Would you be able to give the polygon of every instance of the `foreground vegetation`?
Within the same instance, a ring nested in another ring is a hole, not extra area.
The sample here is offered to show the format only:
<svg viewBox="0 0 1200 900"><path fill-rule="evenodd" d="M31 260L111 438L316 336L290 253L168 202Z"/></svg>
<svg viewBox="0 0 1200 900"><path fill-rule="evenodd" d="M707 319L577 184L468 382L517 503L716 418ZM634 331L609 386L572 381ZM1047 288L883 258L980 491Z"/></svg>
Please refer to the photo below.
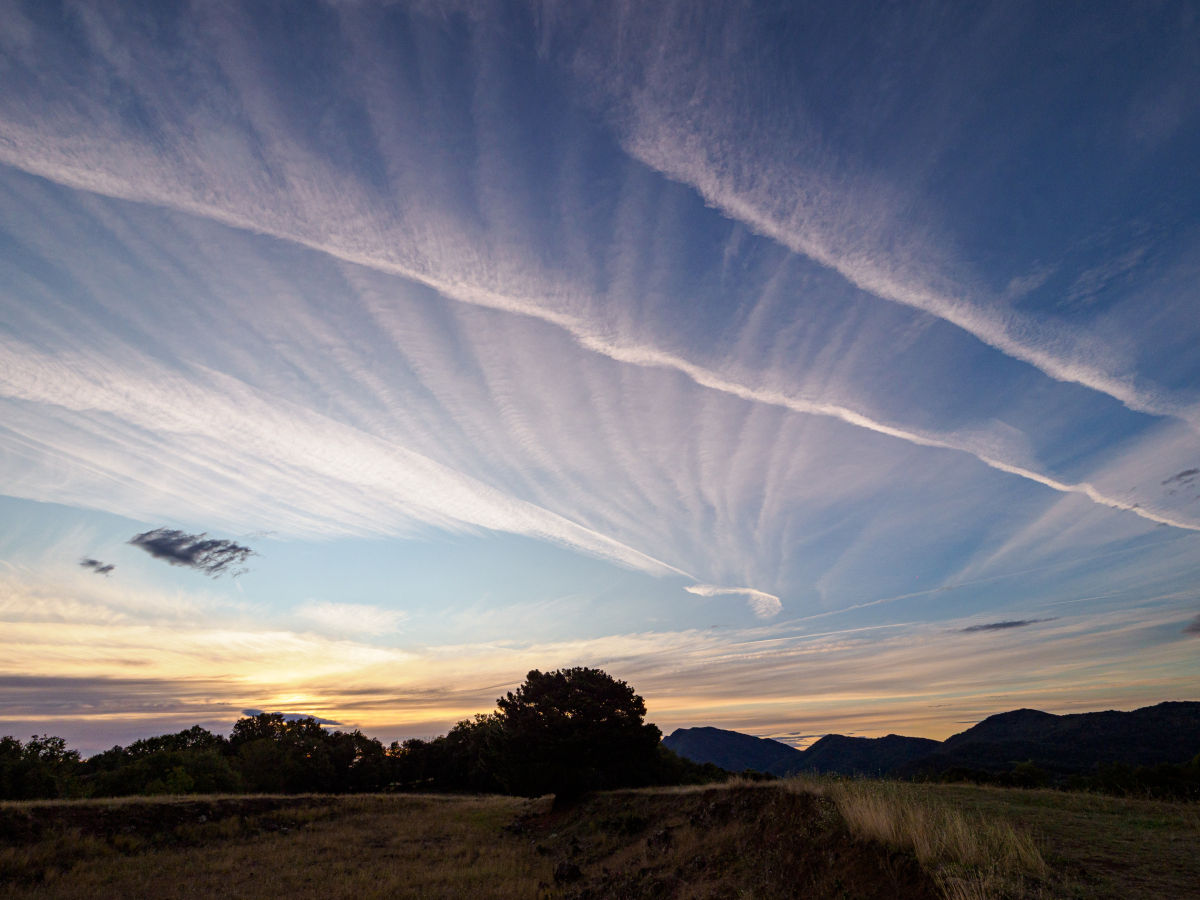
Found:
<svg viewBox="0 0 1200 900"><path fill-rule="evenodd" d="M1200 800L1200 753L1188 762L1181 764L1159 764L1155 766L1134 766L1123 763L1097 763L1089 774L1074 774L1056 778L1030 761L1013 763L1011 771L995 772L964 767L950 767L935 775L921 775L912 780L948 783L969 782L973 784L1028 788L1053 787L1059 790L1108 794L1113 796L1190 801Z"/></svg>
<svg viewBox="0 0 1200 900"><path fill-rule="evenodd" d="M219 897L306 898L540 898L544 900L773 897L854 898L1114 898L1200 897L1200 818L1194 805L994 787L792 778L784 781L615 791L585 796L571 807L555 809L549 798L404 794L344 796L226 796L0 803L0 898L154 898Z"/></svg>
<svg viewBox="0 0 1200 900"><path fill-rule="evenodd" d="M275 897L302 898L540 898L546 900L784 897L976 900L1200 897L1200 806L1149 798L1123 799L1037 788L1043 773L1031 762L1017 767L1029 788L1001 787L998 775L916 782L802 776L781 780L751 772L737 779L715 766L692 763L667 750L634 689L593 668L530 673L520 689L497 700L497 711L460 723L445 736L384 746L359 732L328 731L318 721L266 713L238 720L229 738L198 728L146 739L83 760L58 738L0 739L0 802L0 851L0 898ZM1194 765L1153 769L1157 793L1190 797ZM1141 770L1099 770L1097 787L1144 793L1150 777Z"/></svg>
<svg viewBox="0 0 1200 900"><path fill-rule="evenodd" d="M522 687L497 700L498 711L458 723L448 734L431 740L412 739L386 747L359 731L328 730L313 717L289 718L275 712L238 719L228 739L198 726L180 732L138 740L127 747L118 746L84 760L59 737L0 738L0 800L224 793L362 793L389 790L501 793L537 797L551 792L564 799L589 791L637 786L699 784L723 780L730 774L713 765L700 765L678 756L662 745L660 729L645 721L645 703L628 684L595 669L581 667L551 672L531 671Z"/></svg>

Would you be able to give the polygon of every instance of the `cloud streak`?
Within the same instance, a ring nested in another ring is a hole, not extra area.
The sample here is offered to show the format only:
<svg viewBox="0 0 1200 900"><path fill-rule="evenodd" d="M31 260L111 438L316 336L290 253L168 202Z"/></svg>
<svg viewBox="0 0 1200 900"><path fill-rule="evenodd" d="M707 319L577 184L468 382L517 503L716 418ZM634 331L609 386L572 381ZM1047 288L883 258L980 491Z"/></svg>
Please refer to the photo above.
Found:
<svg viewBox="0 0 1200 900"><path fill-rule="evenodd" d="M974 625L961 629L961 633L969 633L1001 631L1017 628L1022 628L1030 625L1048 621L1054 621L1054 619L1024 619L1020 620L1009 620L983 624Z"/></svg>
<svg viewBox="0 0 1200 900"><path fill-rule="evenodd" d="M325 601L308 601L296 610L297 616L319 628L326 633L362 635L385 635L397 632L408 618L407 613L401 610L384 609L373 605L353 603L340 603Z"/></svg>
<svg viewBox="0 0 1200 900"><path fill-rule="evenodd" d="M968 332L992 348L1035 367L1056 381L1076 383L1110 396L1134 410L1160 416L1176 416L1200 428L1200 405L1179 401L1112 363L1122 355L1100 336L1066 322L1030 314L951 275L957 267L916 216L920 201L881 173L831 151L820 126L804 108L801 85L796 85L796 107L788 114L763 118L758 111L782 94L776 73L733 79L722 77L742 54L771 42L756 30L767 26L750 14L727 20L717 5L701 14L692 6L668 4L646 12L630 12L593 29L623 48L619 58L594 45L576 54L576 67L613 104L626 151L652 169L693 188L711 205L758 233L832 270L876 297L926 312Z"/></svg>
<svg viewBox="0 0 1200 900"><path fill-rule="evenodd" d="M79 565L84 568L88 569L97 574L108 576L116 567L111 564L106 564L93 558L87 557L80 560Z"/></svg>
<svg viewBox="0 0 1200 900"><path fill-rule="evenodd" d="M686 591L700 596L709 597L725 595L731 595L744 596L757 617L765 619L773 617L782 611L782 603L778 597L755 589L722 587L708 584L698 584L685 587Z"/></svg>
<svg viewBox="0 0 1200 900"><path fill-rule="evenodd" d="M244 564L252 556L257 555L250 548L226 539L209 538L206 533L190 534L175 529L159 528L133 536L128 544L138 547L157 559L162 559L171 565L192 569L214 578L227 574L235 577L248 571Z"/></svg>
<svg viewBox="0 0 1200 900"><path fill-rule="evenodd" d="M1030 704L1058 712L1141 706L1194 685L1196 664L1190 641L1147 642L1147 635L1179 619L1178 599L1155 605L1153 596L1131 606L1127 601L1097 617L1066 617L1017 641L985 641L966 658L959 643L938 639L947 623L915 623L884 629L845 629L817 635L782 635L778 625L726 635L694 629L529 642L506 637L463 644L415 644L400 650L269 629L255 630L210 622L207 628L82 627L72 622L12 623L0 631L0 684L5 684L0 720L54 719L57 732L108 716L150 720L165 713L208 717L215 708L231 722L242 709L302 710L390 737L432 733L471 713L490 710L492 701L534 666L596 665L634 683L648 701L652 720L666 728L707 723L747 730L884 734L894 730L943 737L955 730L954 721ZM1131 676L1119 685L1094 661L1102 649Z"/></svg>
<svg viewBox="0 0 1200 900"><path fill-rule="evenodd" d="M197 372L193 380L145 361L148 371L116 371L107 366L96 367L79 358L51 357L0 337L6 351L0 359L0 391L4 396L47 404L82 413L106 412L142 431L189 443L185 455L195 460L199 440L215 443L213 464L236 476L245 492L240 505L272 483L281 497L294 494L297 474L306 473L317 496L302 496L281 511L289 519L271 524L288 525L292 533L401 533L413 524L426 524L455 530L473 526L526 535L656 575L689 575L684 571L536 505L518 499L412 451L303 408L270 397L236 380L213 372ZM162 551L169 562L175 547L164 545Z"/></svg>
<svg viewBox="0 0 1200 900"><path fill-rule="evenodd" d="M990 435L961 430L943 433L891 423L844 404L782 388L757 386L655 345L622 337L612 323L623 318L570 272L552 272L532 262L529 248L498 247L485 230L428 205L432 199L421 195L387 215L365 185L313 155L286 126L283 114L242 61L235 60L224 48L216 57L242 91L278 178L258 177L260 148L226 122L211 121L211 134L224 137L211 147L197 141L197 129L178 127L167 109L155 146L102 116L101 125L83 128L57 98L46 98L51 112L32 123L15 114L0 118L0 161L74 188L174 209L293 242L342 260L420 283L460 302L535 318L563 329L586 349L624 363L678 371L707 389L805 414L827 417L916 445L970 453L990 468L1162 524L1200 531L1189 519L1107 494L1090 483L1059 479L1008 453ZM791 249L835 270L866 291L949 320L1004 352L1034 364L1056 379L1087 384L1147 412L1183 414L1133 387L1131 376L1109 373L1093 363L1113 355L1093 340L1008 310L999 311L923 285L924 279L848 237L876 233L830 216L849 207L822 174L780 174L760 165L764 156L713 163L706 147L727 145L720 120L691 120L672 109L682 75L673 75L668 96L639 92L625 149L651 168L694 187L709 203ZM154 58L146 57L146 71L124 69L128 86L155 107L161 105L161 84L152 74ZM723 171L759 172L760 183L731 186ZM803 209L774 208L788 197L810 198ZM384 103L368 97L366 113L381 118ZM862 208L861 218L878 220L879 210ZM349 34L355 13L343 10ZM304 186L330 184L328 191L310 191ZM98 39L92 51L104 54L106 44ZM729 104L711 97L715 111ZM226 150L240 148L232 165ZM379 128L395 126L379 118Z"/></svg>

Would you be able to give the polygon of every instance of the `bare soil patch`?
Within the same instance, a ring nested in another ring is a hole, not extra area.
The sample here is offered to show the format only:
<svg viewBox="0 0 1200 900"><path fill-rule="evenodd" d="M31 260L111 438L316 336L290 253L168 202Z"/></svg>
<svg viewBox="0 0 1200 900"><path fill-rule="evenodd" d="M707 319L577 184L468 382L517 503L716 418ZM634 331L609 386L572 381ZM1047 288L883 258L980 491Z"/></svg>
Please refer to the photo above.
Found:
<svg viewBox="0 0 1200 900"><path fill-rule="evenodd" d="M549 797L536 802L506 797L381 795L346 797L215 797L0 805L0 897L57 900L61 898L261 898L369 900L373 898L471 898L475 900L622 900L626 898L780 898L925 900L939 893L913 857L853 838L830 801L769 786L734 785L703 789L630 791L591 796L570 809L553 811Z"/></svg>
<svg viewBox="0 0 1200 900"><path fill-rule="evenodd" d="M552 859L562 895L573 900L640 900L654 898L814 898L882 900L937 898L941 894L911 854L889 852L878 844L855 839L830 799L781 790L778 785L741 785L688 791L635 791L607 793L586 800L573 810L533 817L521 824L537 850Z"/></svg>

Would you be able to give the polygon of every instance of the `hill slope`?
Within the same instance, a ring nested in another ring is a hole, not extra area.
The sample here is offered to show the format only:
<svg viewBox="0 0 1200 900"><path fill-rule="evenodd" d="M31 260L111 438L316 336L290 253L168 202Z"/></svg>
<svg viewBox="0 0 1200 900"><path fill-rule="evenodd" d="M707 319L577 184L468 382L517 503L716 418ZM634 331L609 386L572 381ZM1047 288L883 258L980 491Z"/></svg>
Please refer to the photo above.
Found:
<svg viewBox="0 0 1200 900"><path fill-rule="evenodd" d="M733 773L751 769L762 772L772 772L776 766L786 766L793 760L801 756L801 752L790 746L777 741L711 727L699 727L687 729L678 729L662 740L665 746L681 756L699 763L710 762Z"/></svg>

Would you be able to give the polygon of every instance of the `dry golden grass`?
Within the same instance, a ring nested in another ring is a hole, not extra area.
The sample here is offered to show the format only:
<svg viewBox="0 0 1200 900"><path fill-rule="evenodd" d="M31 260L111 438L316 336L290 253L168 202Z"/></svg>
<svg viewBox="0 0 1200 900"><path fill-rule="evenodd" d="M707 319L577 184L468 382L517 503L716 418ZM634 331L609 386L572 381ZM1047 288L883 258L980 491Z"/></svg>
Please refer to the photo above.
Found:
<svg viewBox="0 0 1200 900"><path fill-rule="evenodd" d="M788 789L832 799L853 835L899 850L911 852L942 888L947 900L983 900L1031 893L1030 879L1035 885L1045 881L1051 873L1034 838L1003 820L970 814L941 801L918 785L887 781L834 779L801 775L787 781Z"/></svg>
<svg viewBox="0 0 1200 900"><path fill-rule="evenodd" d="M1045 859L1051 867L1054 895L1089 900L1200 900L1200 804L1037 789L1021 789L955 784L918 786L931 799L985 819L1012 822L1017 828L1036 835Z"/></svg>
<svg viewBox="0 0 1200 900"><path fill-rule="evenodd" d="M372 796L339 798L310 805L288 806L261 816L237 816L174 827L168 835L121 834L109 842L71 830L23 847L0 850L0 869L11 876L0 888L0 896L55 900L71 898L171 900L175 898L287 898L291 900L397 898L478 898L482 900L531 900L551 878L551 864L525 843L502 835L501 827L534 807L526 800L497 797Z"/></svg>
<svg viewBox="0 0 1200 900"><path fill-rule="evenodd" d="M326 798L201 798L0 809L0 896L25 900L174 898L445 898L553 900L646 900L660 898L785 900L800 893L815 900L936 900L936 889L912 858L891 858L877 845L851 839L832 802L767 786L738 784L681 791L630 791L594 796L573 809L553 811L548 800L533 802L501 797L381 796ZM555 878L563 866L579 871Z"/></svg>
<svg viewBox="0 0 1200 900"><path fill-rule="evenodd" d="M543 853L579 865L582 879L565 890L562 896L576 900L648 900L653 897L707 900L810 898L814 900L937 900L937 887L909 854L890 854L878 844L852 838L832 801L784 789L780 783L744 782L736 779L725 785L694 788L628 790L598 795L567 814L556 814L529 824Z"/></svg>
<svg viewBox="0 0 1200 900"><path fill-rule="evenodd" d="M1089 900L1200 900L1200 806L1034 790L802 778L783 782L624 791L592 796L573 809L552 811L549 802L500 797L381 795L354 797L204 797L0 804L0 897L26 900L174 898L443 898L557 900L715 900L805 897L814 900L988 900L1030 898ZM579 866L578 879L556 881L553 872L562 864Z"/></svg>

